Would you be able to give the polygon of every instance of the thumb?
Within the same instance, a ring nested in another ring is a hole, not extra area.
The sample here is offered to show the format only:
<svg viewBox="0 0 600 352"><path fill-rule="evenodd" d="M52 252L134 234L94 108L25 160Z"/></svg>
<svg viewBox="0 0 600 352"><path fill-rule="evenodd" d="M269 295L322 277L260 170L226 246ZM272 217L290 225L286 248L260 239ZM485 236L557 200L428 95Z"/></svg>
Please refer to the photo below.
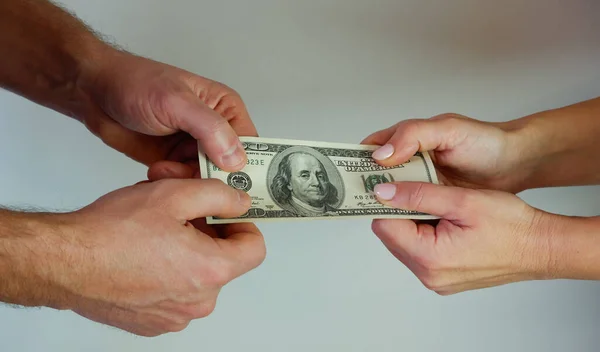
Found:
<svg viewBox="0 0 600 352"><path fill-rule="evenodd" d="M388 166L397 165L407 161L411 157L418 151L429 151L433 150L440 151L451 149L457 140L456 131L461 131L456 126L456 119L446 118L449 115L440 115L423 121L416 119L403 121L392 127L375 133L365 139L362 143L369 144L377 144L382 145L378 150L374 151L372 155L381 165Z"/></svg>
<svg viewBox="0 0 600 352"><path fill-rule="evenodd" d="M376 196L381 203L397 208L407 210L421 212L440 217L447 220L454 221L464 221L465 217L474 206L471 202L474 198L475 190L439 185L430 183L416 182L395 182L393 183L385 183L376 185L374 189Z"/></svg>
<svg viewBox="0 0 600 352"><path fill-rule="evenodd" d="M201 147L207 155L217 166L226 171L237 171L241 169L246 162L246 155L238 136L227 120L220 115L205 104L193 94L186 94L179 103L171 107L174 109L173 115L176 116L176 125L175 127L188 133L194 138L198 140Z"/></svg>

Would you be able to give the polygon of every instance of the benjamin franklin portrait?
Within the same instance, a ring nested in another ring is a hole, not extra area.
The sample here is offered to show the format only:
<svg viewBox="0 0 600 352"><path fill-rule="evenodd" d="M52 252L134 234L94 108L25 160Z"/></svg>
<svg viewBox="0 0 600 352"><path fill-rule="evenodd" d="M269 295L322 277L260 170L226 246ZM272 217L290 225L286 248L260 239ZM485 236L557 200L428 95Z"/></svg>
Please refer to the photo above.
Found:
<svg viewBox="0 0 600 352"><path fill-rule="evenodd" d="M283 209L296 216L303 217L311 217L333 215L335 211L343 201L343 188L342 179L337 169L329 159L315 149L304 146L292 147L281 153L272 163L268 175L268 181L269 190L274 201Z"/></svg>

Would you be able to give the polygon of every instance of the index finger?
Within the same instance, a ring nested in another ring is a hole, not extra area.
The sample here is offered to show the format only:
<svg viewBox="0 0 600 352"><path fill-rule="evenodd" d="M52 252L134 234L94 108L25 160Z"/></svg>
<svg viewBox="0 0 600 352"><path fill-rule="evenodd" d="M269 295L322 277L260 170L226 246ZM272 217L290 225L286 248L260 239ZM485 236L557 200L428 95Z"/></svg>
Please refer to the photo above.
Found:
<svg viewBox="0 0 600 352"><path fill-rule="evenodd" d="M223 96L221 103L215 106L215 111L225 118L229 123L232 128L237 134L239 136L250 136L257 137L258 135L256 127L251 119L244 103L240 96L234 94Z"/></svg>
<svg viewBox="0 0 600 352"><path fill-rule="evenodd" d="M385 129L380 130L371 134L362 140L360 144L373 145L382 145L386 143L394 134L399 123L397 123Z"/></svg>

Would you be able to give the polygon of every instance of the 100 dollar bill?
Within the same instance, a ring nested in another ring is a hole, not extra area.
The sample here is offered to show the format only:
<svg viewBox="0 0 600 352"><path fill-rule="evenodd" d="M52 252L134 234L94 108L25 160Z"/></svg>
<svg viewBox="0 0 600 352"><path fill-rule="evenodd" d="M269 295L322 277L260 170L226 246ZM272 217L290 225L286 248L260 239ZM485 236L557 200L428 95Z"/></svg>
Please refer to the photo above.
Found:
<svg viewBox="0 0 600 352"><path fill-rule="evenodd" d="M436 219L437 217L428 214L389 207L378 202L373 192L374 186L379 183L398 181L417 181L439 184L430 154L419 152L403 164L391 167L381 167L372 157L372 152L379 147L374 146L254 137L239 137L248 157L247 165L239 172L226 172L215 166L199 148L201 178L216 178L233 187L247 192L253 201L248 213L236 218L207 217L207 223L212 224L223 223L310 219L341 219L358 217L420 219Z"/></svg>

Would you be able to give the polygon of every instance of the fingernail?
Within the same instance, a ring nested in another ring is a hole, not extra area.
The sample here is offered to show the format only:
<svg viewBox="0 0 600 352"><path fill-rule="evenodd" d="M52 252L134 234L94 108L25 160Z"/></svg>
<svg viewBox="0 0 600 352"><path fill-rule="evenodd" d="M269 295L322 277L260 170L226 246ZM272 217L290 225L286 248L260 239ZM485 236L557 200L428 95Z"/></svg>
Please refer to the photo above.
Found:
<svg viewBox="0 0 600 352"><path fill-rule="evenodd" d="M394 196L396 192L396 186L392 184L387 183L383 183L381 184L377 184L374 189L375 194L381 199L386 200L391 200Z"/></svg>
<svg viewBox="0 0 600 352"><path fill-rule="evenodd" d="M379 148L372 153L372 157L377 160L383 160L388 158L393 155L394 151L394 147L390 144L387 144Z"/></svg>
<svg viewBox="0 0 600 352"><path fill-rule="evenodd" d="M226 166L231 167L235 167L242 163L244 159L244 152L241 144L237 143L224 153L221 158L221 162Z"/></svg>

